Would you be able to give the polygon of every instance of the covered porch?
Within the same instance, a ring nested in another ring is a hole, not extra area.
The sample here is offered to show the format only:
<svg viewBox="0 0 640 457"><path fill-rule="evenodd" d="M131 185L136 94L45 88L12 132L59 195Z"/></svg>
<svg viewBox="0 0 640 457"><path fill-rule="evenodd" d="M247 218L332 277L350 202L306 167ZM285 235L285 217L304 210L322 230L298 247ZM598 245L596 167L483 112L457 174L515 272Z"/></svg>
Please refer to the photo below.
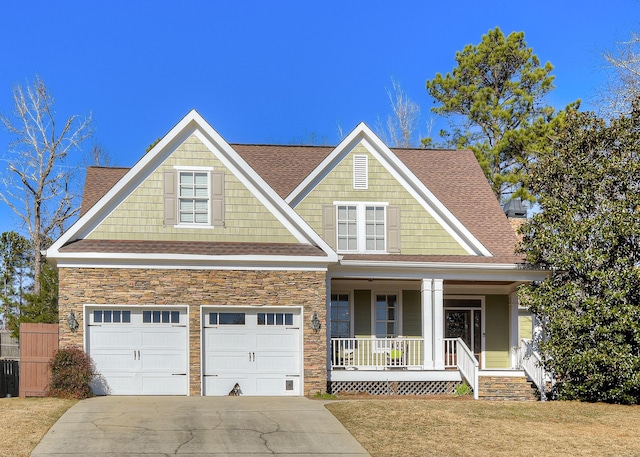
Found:
<svg viewBox="0 0 640 457"><path fill-rule="evenodd" d="M481 377L532 378L523 368L523 357L532 351L523 346L522 339L530 339L532 335L532 320L530 314L518 306L517 289L523 281L469 280L434 278L422 278L418 280L362 279L333 278L329 293L328 346L329 386L334 389L350 387L355 390L363 386L380 385L380 390L404 391L408 394L433 393L448 393L464 382L471 386L477 399Z"/></svg>

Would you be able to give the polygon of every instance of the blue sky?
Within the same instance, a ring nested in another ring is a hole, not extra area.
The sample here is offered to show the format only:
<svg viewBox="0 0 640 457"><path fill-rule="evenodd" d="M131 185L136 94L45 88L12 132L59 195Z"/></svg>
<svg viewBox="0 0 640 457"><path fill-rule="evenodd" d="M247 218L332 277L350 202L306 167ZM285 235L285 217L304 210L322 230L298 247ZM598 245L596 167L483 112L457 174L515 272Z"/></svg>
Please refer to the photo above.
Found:
<svg viewBox="0 0 640 457"><path fill-rule="evenodd" d="M602 53L640 29L640 0L591 1L504 1L484 2L461 0L455 2L417 1L176 1L45 1L1 2L0 8L0 113L12 113L12 88L39 75L54 95L58 117L93 113L95 134L86 149L98 142L119 166L131 166L142 156L147 146L177 123L193 107L230 143L295 143L314 138L332 145L340 141L340 129L346 134L362 120L375 129L376 120L390 114L386 91L394 77L422 111L419 135L426 136L429 117L437 126L444 122L429 112L433 104L424 88L426 80L453 69L455 53L469 43L477 44L488 30L498 26L506 34L524 30L526 41L543 62L553 63L556 89L546 100L558 109L579 98L588 110L604 79ZM11 212L0 203L0 232L20 228ZM0 158L5 159L9 137L0 130ZM1 160L0 173L6 170L6 161Z"/></svg>

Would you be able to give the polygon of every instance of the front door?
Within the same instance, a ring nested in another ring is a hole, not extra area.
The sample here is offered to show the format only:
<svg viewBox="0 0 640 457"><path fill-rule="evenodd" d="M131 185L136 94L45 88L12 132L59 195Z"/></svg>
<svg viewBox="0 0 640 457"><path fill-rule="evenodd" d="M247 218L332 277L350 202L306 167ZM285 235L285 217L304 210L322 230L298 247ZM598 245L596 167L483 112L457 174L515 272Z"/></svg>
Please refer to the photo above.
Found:
<svg viewBox="0 0 640 457"><path fill-rule="evenodd" d="M461 338L465 343L473 352L480 365L482 365L481 354L482 350L481 345L482 324L481 309L445 309L445 329L444 334L445 338Z"/></svg>

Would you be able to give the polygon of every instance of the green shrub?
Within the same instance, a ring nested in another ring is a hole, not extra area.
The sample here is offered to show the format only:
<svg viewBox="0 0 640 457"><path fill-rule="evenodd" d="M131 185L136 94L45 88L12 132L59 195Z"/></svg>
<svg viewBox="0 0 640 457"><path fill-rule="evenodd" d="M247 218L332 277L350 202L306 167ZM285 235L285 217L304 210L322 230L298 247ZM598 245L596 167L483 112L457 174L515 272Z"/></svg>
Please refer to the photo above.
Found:
<svg viewBox="0 0 640 457"><path fill-rule="evenodd" d="M79 348L74 346L57 350L53 359L50 363L51 375L51 379L48 391L48 396L63 398L84 399L93 396L90 386L90 382L96 373L95 366L89 355Z"/></svg>
<svg viewBox="0 0 640 457"><path fill-rule="evenodd" d="M473 393L473 389L465 382L463 382L463 383L456 386L454 392L454 396L463 396L472 395Z"/></svg>

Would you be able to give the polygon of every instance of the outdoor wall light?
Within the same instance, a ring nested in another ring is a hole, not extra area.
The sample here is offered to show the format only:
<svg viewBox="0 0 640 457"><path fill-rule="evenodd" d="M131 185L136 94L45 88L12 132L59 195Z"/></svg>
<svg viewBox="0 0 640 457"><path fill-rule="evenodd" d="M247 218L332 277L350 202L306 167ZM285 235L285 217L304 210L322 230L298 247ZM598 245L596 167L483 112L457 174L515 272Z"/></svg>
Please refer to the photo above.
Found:
<svg viewBox="0 0 640 457"><path fill-rule="evenodd" d="M72 332L76 332L79 326L79 324L73 311L72 310L67 318L67 322L68 326L71 331Z"/></svg>
<svg viewBox="0 0 640 457"><path fill-rule="evenodd" d="M314 312L314 313L311 320L311 327L314 332L314 333L318 333L320 331L321 327L321 323L318 317L317 312Z"/></svg>

